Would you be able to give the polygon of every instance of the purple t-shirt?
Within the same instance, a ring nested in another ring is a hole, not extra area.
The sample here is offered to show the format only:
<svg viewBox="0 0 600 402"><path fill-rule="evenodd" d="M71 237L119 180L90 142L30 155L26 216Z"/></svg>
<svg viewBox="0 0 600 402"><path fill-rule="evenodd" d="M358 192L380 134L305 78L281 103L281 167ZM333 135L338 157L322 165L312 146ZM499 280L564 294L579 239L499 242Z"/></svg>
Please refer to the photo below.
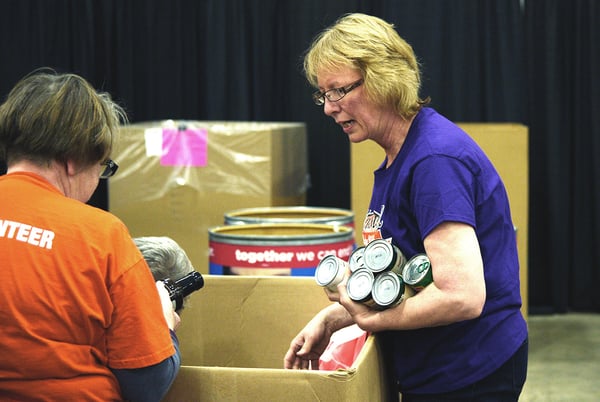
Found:
<svg viewBox="0 0 600 402"><path fill-rule="evenodd" d="M375 183L362 234L390 239L409 258L424 251L423 240L434 228L443 222L450 221L466 223L475 229L483 259L486 290L486 300L481 317L445 326L407 331L386 331L380 335L387 349L392 351L397 380L401 391L409 393L437 393L455 390L471 384L491 374L512 356L527 337L526 323L520 311L521 303L518 258L515 233L505 187L495 168L477 144L460 128L430 108L424 108L416 116L400 152L390 167L385 170L385 161L375 172Z"/></svg>

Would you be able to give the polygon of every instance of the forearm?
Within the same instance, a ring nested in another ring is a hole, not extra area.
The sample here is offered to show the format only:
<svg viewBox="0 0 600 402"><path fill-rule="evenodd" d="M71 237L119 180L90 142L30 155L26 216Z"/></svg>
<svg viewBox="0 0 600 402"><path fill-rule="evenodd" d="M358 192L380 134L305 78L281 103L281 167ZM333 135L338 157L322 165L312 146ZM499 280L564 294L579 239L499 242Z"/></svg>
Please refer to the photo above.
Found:
<svg viewBox="0 0 600 402"><path fill-rule="evenodd" d="M432 284L416 295L406 299L396 307L380 311L370 309L355 315L356 322L362 329L372 332L378 332L384 330L407 330L445 325L477 317L481 313L469 308L470 303L463 297L457 297L451 293L442 291Z"/></svg>
<svg viewBox="0 0 600 402"><path fill-rule="evenodd" d="M136 369L111 369L120 385L123 398L131 402L142 401L146 402L153 401L160 401L168 391L174 380L180 368L181 362L178 340L174 332L170 331L172 341L176 351L172 356L155 365Z"/></svg>
<svg viewBox="0 0 600 402"><path fill-rule="evenodd" d="M478 317L481 313L486 299L486 289L482 258L477 237L473 228L465 224L453 222L445 222L436 227L424 240L425 251L431 262L433 283L416 295L405 300L396 307L378 312L365 311L351 306L354 318L362 329L373 331L388 330L402 330L445 325Z"/></svg>
<svg viewBox="0 0 600 402"><path fill-rule="evenodd" d="M334 303L319 312L312 320L319 320L324 322L329 332L332 333L338 330L348 326L354 324L354 321L352 317L349 313L343 306L338 303Z"/></svg>

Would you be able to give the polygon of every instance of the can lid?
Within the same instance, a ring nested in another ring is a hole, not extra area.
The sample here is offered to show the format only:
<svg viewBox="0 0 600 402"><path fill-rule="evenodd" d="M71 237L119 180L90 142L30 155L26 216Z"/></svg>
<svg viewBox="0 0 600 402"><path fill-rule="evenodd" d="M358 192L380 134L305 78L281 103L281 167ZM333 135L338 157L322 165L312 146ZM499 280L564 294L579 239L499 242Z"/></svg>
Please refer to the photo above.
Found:
<svg viewBox="0 0 600 402"><path fill-rule="evenodd" d="M338 263L333 255L327 255L320 261L315 270L315 281L321 286L326 286L330 284L336 277L340 268Z"/></svg>
<svg viewBox="0 0 600 402"><path fill-rule="evenodd" d="M388 306L398 300L404 293L404 284L399 275L391 271L390 271L379 274L375 280L372 293L373 299L379 306Z"/></svg>
<svg viewBox="0 0 600 402"><path fill-rule="evenodd" d="M406 263L402 273L403 278L406 283L411 285L416 283L427 275L430 268L430 262L428 257L424 254L418 254L413 257Z"/></svg>
<svg viewBox="0 0 600 402"><path fill-rule="evenodd" d="M369 243L366 247L364 253L364 262L367 267L374 272L380 272L386 269L393 261L395 257L393 246L385 240L381 239L377 239Z"/></svg>
<svg viewBox="0 0 600 402"><path fill-rule="evenodd" d="M372 272L365 268L363 268L353 272L348 279L346 286L349 297L353 300L358 301L364 300L366 298L370 295L373 285L374 280L374 276Z"/></svg>
<svg viewBox="0 0 600 402"><path fill-rule="evenodd" d="M364 259L364 254L365 246L362 246L357 248L350 254L349 261L351 271L354 271L361 268L365 268L366 267Z"/></svg>

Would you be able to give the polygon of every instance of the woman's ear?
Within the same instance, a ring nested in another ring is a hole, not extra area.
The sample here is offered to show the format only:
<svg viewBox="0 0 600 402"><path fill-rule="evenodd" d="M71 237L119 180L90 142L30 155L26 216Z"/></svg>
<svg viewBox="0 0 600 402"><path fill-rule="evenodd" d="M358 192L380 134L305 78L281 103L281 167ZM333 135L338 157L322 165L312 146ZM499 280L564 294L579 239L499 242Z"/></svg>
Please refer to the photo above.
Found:
<svg viewBox="0 0 600 402"><path fill-rule="evenodd" d="M66 172L68 176L73 176L77 174L79 170L78 171L78 166L71 160L66 160L68 161L64 162Z"/></svg>

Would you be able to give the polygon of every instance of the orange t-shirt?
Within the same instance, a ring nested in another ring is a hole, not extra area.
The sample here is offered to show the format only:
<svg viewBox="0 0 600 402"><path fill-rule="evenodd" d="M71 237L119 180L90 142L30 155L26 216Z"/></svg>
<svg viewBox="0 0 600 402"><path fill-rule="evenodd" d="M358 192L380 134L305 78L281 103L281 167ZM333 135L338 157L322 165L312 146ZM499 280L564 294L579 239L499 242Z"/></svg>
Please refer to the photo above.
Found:
<svg viewBox="0 0 600 402"><path fill-rule="evenodd" d="M121 399L118 382L109 369L139 368L159 363L175 353L150 270L123 223L110 213L66 197L41 177L27 173L12 173L0 177L0 377L1 400L51 401L58 400L112 401Z"/></svg>

